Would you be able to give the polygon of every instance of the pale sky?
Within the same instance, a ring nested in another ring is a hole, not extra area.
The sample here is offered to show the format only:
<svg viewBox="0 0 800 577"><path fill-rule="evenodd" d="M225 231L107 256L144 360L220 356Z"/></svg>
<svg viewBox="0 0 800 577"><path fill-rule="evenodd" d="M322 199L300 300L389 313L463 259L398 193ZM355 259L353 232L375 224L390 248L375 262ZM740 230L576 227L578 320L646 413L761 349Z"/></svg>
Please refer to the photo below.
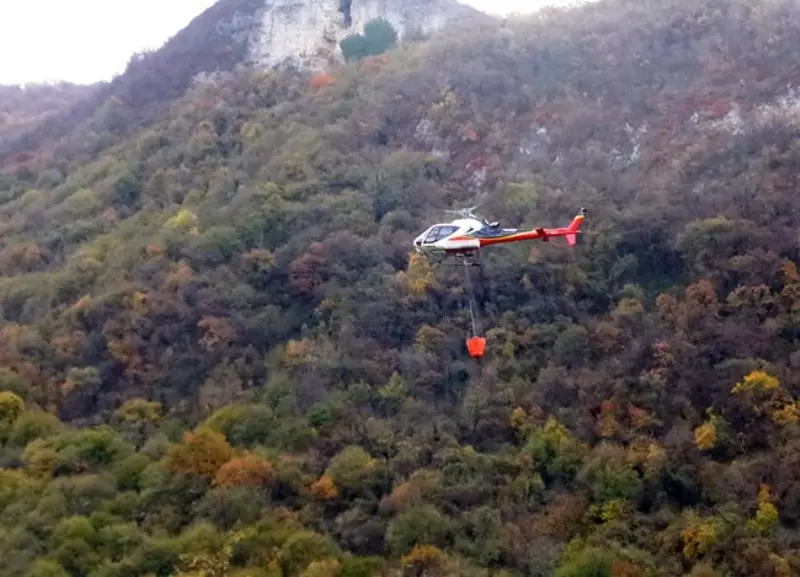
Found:
<svg viewBox="0 0 800 577"><path fill-rule="evenodd" d="M187 25L191 19L213 4L216 0L24 0L0 0L0 85L62 80L84 83L106 80L123 71L131 55L139 50L159 47L171 36ZM458 0L486 12L498 15L530 12L544 5L561 3L561 0Z"/></svg>

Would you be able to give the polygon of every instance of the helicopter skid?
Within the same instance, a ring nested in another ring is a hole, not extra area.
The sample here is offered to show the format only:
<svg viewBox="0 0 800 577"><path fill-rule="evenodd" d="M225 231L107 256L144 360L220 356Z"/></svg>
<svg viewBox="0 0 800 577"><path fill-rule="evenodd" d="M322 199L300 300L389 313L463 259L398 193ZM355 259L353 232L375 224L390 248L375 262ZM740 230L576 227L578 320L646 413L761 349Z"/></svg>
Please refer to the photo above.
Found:
<svg viewBox="0 0 800 577"><path fill-rule="evenodd" d="M470 251L435 253L429 253L429 258L436 261L440 264L447 266L472 266L481 267L482 265L479 251L475 250Z"/></svg>

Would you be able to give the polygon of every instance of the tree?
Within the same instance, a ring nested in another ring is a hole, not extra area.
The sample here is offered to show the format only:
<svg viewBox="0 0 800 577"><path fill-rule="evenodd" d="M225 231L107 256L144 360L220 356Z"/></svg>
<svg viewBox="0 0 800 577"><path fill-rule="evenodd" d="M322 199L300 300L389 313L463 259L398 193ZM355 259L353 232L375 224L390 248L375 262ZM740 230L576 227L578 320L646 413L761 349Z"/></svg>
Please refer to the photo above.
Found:
<svg viewBox="0 0 800 577"><path fill-rule="evenodd" d="M589 546L580 548L576 546L566 554L562 562L553 574L556 577L613 577L611 571L612 565L614 560L612 554L607 550Z"/></svg>
<svg viewBox="0 0 800 577"><path fill-rule="evenodd" d="M334 83L334 77L329 73L325 72L321 72L313 76L310 82L311 88L314 90L318 90Z"/></svg>
<svg viewBox="0 0 800 577"><path fill-rule="evenodd" d="M363 36L359 34L354 34L343 38L340 42L340 48L346 61L357 61L362 59L369 55L369 45L367 39Z"/></svg>
<svg viewBox="0 0 800 577"><path fill-rule="evenodd" d="M391 49L396 43L398 36L396 31L389 21L379 18L368 21L364 27L364 36L368 43L368 55L379 55Z"/></svg>
<svg viewBox="0 0 800 577"><path fill-rule="evenodd" d="M31 566L28 571L26 577L69 577L70 573L60 564L56 561L51 559L37 559Z"/></svg>
<svg viewBox="0 0 800 577"><path fill-rule="evenodd" d="M199 547L196 542L189 551L181 555L176 577L224 577L230 574L231 559L237 543L245 536L241 533L234 533L220 539L216 539L207 544L203 542L204 547Z"/></svg>
<svg viewBox="0 0 800 577"><path fill-rule="evenodd" d="M265 487L269 484L273 477L272 465L267 460L252 454L246 454L240 457L235 457L223 464L215 474L213 484L216 486L227 486L231 487L246 486Z"/></svg>
<svg viewBox="0 0 800 577"><path fill-rule="evenodd" d="M371 20L365 24L363 35L359 34L350 35L342 39L340 47L346 61L358 61L370 56L380 55L389 50L396 44L398 36L396 31L388 21L379 18Z"/></svg>
<svg viewBox="0 0 800 577"><path fill-rule="evenodd" d="M324 475L330 478L337 488L353 491L358 491L365 488L367 482L372 476L376 469L376 461L362 448L358 446L347 446L332 459Z"/></svg>
<svg viewBox="0 0 800 577"><path fill-rule="evenodd" d="M22 398L18 395L9 391L0 391L0 421L4 422L10 425L22 414L25 409L25 404Z"/></svg>
<svg viewBox="0 0 800 577"><path fill-rule="evenodd" d="M134 398L126 401L114 414L124 422L135 425L155 425L161 418L161 407L160 403L139 398Z"/></svg>
<svg viewBox="0 0 800 577"><path fill-rule="evenodd" d="M63 423L54 415L45 411L34 409L28 409L19 415L15 421L9 436L9 441L17 447L24 447L33 440L48 437L60 432L63 430Z"/></svg>
<svg viewBox="0 0 800 577"><path fill-rule="evenodd" d="M233 450L227 441L224 435L204 427L191 432L185 432L182 443L171 446L166 456L166 461L169 469L176 473L204 477L211 480L221 467L233 457Z"/></svg>
<svg viewBox="0 0 800 577"><path fill-rule="evenodd" d="M311 485L310 489L311 489L313 495L322 500L331 500L338 497L338 490L331 476L323 475Z"/></svg>
<svg viewBox="0 0 800 577"><path fill-rule="evenodd" d="M325 560L337 556L338 550L335 544L327 537L311 531L300 531L290 536L283 545L278 555L279 564L287 577L297 577L308 568L312 562Z"/></svg>
<svg viewBox="0 0 800 577"><path fill-rule="evenodd" d="M129 207L138 201L143 188L141 183L137 177L130 170L125 170L114 183L112 201L116 205L120 205Z"/></svg>
<svg viewBox="0 0 800 577"><path fill-rule="evenodd" d="M390 522L386 534L386 542L392 554L400 556L407 554L419 545L431 545L439 547L446 546L451 538L453 528L451 520L443 515L434 507L430 505L423 505L417 507L413 507L401 513Z"/></svg>
<svg viewBox="0 0 800 577"><path fill-rule="evenodd" d="M435 571L443 567L446 561L444 553L433 545L416 545L410 552L402 557L401 564L405 569L413 569L418 572Z"/></svg>
<svg viewBox="0 0 800 577"><path fill-rule="evenodd" d="M772 497L767 486L761 485L758 496L758 508L755 517L749 521L748 526L755 534L765 534L776 526L778 522L778 511L772 501Z"/></svg>
<svg viewBox="0 0 800 577"><path fill-rule="evenodd" d="M796 529L800 515L800 279L797 268L798 90L785 87L797 67L796 1L698 0L611 0L595 8L542 11L537 18L443 29L423 45L399 41L385 22L373 22L341 44L349 64L318 75L235 65L247 57L246 35L218 33L264 2L221 1L161 50L132 62L128 73L98 88L0 87L0 317L0 472L0 576L25 577L36 572L104 577L229 574L233 577L421 577L508 577L512 575L785 577L799 574ZM490 190L498 191L481 210L504 227L556 226L585 203L593 216L576 248L562 242L515 244L485 252L486 276L469 275L483 303L488 352L478 367L464 353L463 336L470 326L463 269L436 265L408 243L423 227L446 218L441 210L480 203ZM224 550L234 526L244 539Z"/></svg>

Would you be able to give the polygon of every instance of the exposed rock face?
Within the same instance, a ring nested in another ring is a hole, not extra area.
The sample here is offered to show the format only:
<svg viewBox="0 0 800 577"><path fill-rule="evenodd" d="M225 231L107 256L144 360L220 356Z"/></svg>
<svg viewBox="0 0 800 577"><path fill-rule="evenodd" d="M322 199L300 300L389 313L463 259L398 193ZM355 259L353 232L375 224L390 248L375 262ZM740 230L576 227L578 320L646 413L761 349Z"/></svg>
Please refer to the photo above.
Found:
<svg viewBox="0 0 800 577"><path fill-rule="evenodd" d="M447 25L461 22L485 15L454 0L264 0L264 6L259 12L259 25L251 33L249 61L253 64L267 66L289 64L303 68L322 68L332 58L341 58L340 41L348 35L362 32L365 24L374 18L382 18L390 22L401 38L411 32L431 33Z"/></svg>

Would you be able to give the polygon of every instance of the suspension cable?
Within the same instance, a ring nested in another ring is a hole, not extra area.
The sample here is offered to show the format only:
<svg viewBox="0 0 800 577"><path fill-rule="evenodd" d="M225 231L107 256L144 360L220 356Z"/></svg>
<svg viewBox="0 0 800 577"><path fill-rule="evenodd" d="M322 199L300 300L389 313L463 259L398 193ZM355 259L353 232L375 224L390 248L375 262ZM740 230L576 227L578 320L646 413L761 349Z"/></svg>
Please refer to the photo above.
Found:
<svg viewBox="0 0 800 577"><path fill-rule="evenodd" d="M477 332L476 321L473 304L474 298L474 293L469 272L469 265L466 259L464 261L466 282L468 294L469 302L469 308L472 330L472 335L477 337Z"/></svg>

